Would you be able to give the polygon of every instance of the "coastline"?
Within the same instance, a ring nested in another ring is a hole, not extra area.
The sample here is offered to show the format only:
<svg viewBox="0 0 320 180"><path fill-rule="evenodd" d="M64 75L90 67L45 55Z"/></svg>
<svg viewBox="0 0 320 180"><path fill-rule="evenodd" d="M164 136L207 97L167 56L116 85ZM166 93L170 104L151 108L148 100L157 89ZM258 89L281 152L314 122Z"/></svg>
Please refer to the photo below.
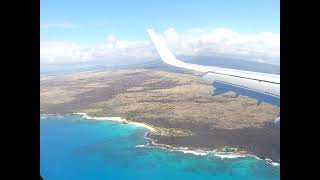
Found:
<svg viewBox="0 0 320 180"><path fill-rule="evenodd" d="M87 115L87 113L84 113L78 112L76 113L72 113L75 115L79 115L87 119L90 119L100 121L115 121L119 123L129 124L141 127L143 127L150 130L150 131L155 132L155 129L149 125L143 123L135 122L130 121L122 117L96 117Z"/></svg>
<svg viewBox="0 0 320 180"><path fill-rule="evenodd" d="M202 148L197 149L185 147L175 147L168 145L155 143L153 139L149 138L146 134L146 138L150 141L147 145L138 145L135 147L140 148L159 148L168 151L172 152L170 151L182 152L185 154L191 154L199 156L212 155L216 157L218 157L222 159L233 159L237 158L250 157L254 158L258 160L263 160L267 162L269 164L275 167L279 167L280 169L280 162L276 162L268 158L261 158L253 154L251 154L245 151L231 152L227 152L220 150L214 149L210 150L206 149L200 149Z"/></svg>
<svg viewBox="0 0 320 180"><path fill-rule="evenodd" d="M190 154L204 156L209 154L222 159L231 159L245 157L252 157L257 159L266 161L269 164L275 167L280 167L280 162L276 162L268 158L261 158L255 155L247 153L248 152L242 151L228 152L226 151L214 149L200 149L202 148L197 149L185 147L176 147L169 145L156 143L152 138L148 137L149 132L145 132L145 137L149 142L145 145L138 145L135 147L140 148L158 148L163 149L169 151L175 151L182 152L186 154ZM87 119L99 121L114 121L123 124L129 124L145 128L151 131L151 132L155 132L156 130L152 126L142 123L137 122L129 121L127 119L120 117L96 117L87 115L87 113L77 112L75 113L70 113L74 115L79 115ZM41 114L46 116L55 115L62 116L62 114ZM44 118L45 120L45 117L41 117Z"/></svg>
<svg viewBox="0 0 320 180"><path fill-rule="evenodd" d="M268 158L263 158L256 156L258 155L251 154L245 151L241 151L229 152L221 150L215 149L206 149L198 148L180 147L176 147L166 144L164 144L156 143L154 139L148 137L148 131L145 135L145 137L149 142L145 145L138 145L135 147L140 148L159 148L170 152L174 151L178 152L182 152L185 154L191 154L199 156L212 155L216 157L218 157L222 159L232 159L246 157L250 157L254 158L258 160L263 160L267 162L269 164L275 167L279 167L280 169L280 162L277 162L272 160Z"/></svg>

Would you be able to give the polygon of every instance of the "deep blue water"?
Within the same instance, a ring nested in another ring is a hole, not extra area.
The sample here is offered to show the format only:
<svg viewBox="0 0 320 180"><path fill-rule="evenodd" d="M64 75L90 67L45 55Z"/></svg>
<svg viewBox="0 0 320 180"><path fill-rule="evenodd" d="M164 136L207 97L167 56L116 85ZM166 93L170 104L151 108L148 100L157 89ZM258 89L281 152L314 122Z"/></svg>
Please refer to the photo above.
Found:
<svg viewBox="0 0 320 180"><path fill-rule="evenodd" d="M252 157L246 157L231 159L222 159L213 155L199 156L191 154L185 154L182 152L171 152L156 148L146 148L136 147L136 145L146 144L147 140L143 137L147 129L131 125L122 125L115 122L107 121L98 121L86 120L79 116L49 116L45 117L41 117L40 156L40 172L45 180L79 180L112 179L116 180L127 179L133 180L137 179L164 180L200 180L213 179L218 180L222 179L227 180L247 179L258 180L266 179L270 180L275 179L280 179L280 168L266 163L265 161L256 159Z"/></svg>

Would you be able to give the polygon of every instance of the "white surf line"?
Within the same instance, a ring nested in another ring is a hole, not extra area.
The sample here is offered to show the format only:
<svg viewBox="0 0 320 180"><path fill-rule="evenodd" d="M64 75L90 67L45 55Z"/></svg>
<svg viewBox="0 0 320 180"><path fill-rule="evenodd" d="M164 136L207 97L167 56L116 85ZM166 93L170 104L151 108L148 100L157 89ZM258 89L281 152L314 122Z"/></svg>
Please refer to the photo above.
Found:
<svg viewBox="0 0 320 180"><path fill-rule="evenodd" d="M192 150L187 147L173 147L169 145L163 144L159 144L152 141L153 140L152 139L145 137L153 142L151 146L150 144L144 145L138 145L135 147L140 148L158 148L171 152L173 151L178 152L182 152L186 154L201 155L199 156L211 155L222 159L233 159L246 157L250 157L255 158L258 160L263 160L267 163L273 166L277 166L276 167L280 166L280 163L273 162L271 159L265 158L267 159L262 159L255 155L247 153L238 153L226 152L222 152L214 150L208 150L194 149Z"/></svg>
<svg viewBox="0 0 320 180"><path fill-rule="evenodd" d="M217 157L220 157L222 159L231 159L244 157L248 157L248 155L242 154L233 154L229 153L231 154L221 153L214 153L213 155Z"/></svg>
<svg viewBox="0 0 320 180"><path fill-rule="evenodd" d="M145 145L138 145L135 147L144 148L158 148L163 149L167 151L171 151L182 152L186 154L201 155L199 156L212 155L218 157L222 159L227 158L234 158L247 157L252 155L247 154L243 154L237 153L239 154L233 153L223 152L219 152L215 150L210 150L194 149L190 149L187 147L173 147L169 145L164 144L160 144L153 142L153 140L149 138L146 139L152 140L151 141L152 145L149 144Z"/></svg>
<svg viewBox="0 0 320 180"><path fill-rule="evenodd" d="M232 159L244 157L253 157L259 160L264 160L252 154L242 154L223 152L219 152L215 150L204 150L198 149L192 150L187 147L178 147L178 148L170 146L170 145L154 143L152 139L145 136L145 138L151 140L153 145L138 145L135 147L140 148L158 148L163 149L169 151L177 151L182 152L186 154L201 155L199 156L212 155L218 157L222 159ZM127 122L127 124L131 124L137 126L143 127L149 129L149 130L154 132L155 130L154 128L146 124L137 122L131 122L121 117L97 117L89 116L85 113L78 112L72 114L79 115L80 115L87 119L90 119L100 121L115 121L120 123ZM269 164L276 167L280 166L280 164L272 161L271 159L266 158L265 161Z"/></svg>

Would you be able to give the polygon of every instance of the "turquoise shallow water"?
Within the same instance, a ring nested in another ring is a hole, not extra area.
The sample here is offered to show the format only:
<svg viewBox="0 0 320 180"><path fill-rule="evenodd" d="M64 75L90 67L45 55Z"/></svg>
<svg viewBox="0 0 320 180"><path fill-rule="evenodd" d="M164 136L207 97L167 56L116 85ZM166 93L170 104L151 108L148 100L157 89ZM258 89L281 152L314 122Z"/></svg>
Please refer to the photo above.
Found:
<svg viewBox="0 0 320 180"><path fill-rule="evenodd" d="M146 129L132 125L122 125L115 122L107 121L97 121L87 120L79 116L42 116L40 122L41 122L40 137L40 172L45 180L79 180L110 179L119 180L123 179L168 180L175 180L179 179L188 180L200 180L213 179L218 180L222 179L227 180L247 179L258 180L266 179L270 180L275 179L280 179L280 168L272 166L264 161L250 157L246 157L231 159L222 159L213 155L199 156L191 154L185 154L182 152L171 152L156 148L140 148L135 146L145 144L147 141L144 136Z"/></svg>

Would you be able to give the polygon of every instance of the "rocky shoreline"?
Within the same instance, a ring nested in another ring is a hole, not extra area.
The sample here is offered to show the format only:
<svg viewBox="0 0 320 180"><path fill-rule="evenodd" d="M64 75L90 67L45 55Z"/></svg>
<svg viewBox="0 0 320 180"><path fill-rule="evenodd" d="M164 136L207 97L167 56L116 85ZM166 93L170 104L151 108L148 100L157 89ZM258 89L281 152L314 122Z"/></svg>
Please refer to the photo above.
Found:
<svg viewBox="0 0 320 180"><path fill-rule="evenodd" d="M85 113L64 113L60 114L40 114L40 117L51 116L77 115L81 116L87 119L98 120L108 120L113 121L124 124L123 121L125 121L125 124L132 124L138 126L143 127L149 130L149 132L146 132L144 137L149 141L146 145L139 145L136 147L157 148L163 149L169 151L178 151L191 154L198 155L206 155L210 154L223 159L226 158L233 158L248 157L248 156L256 158L260 160L264 160L268 163L274 166L280 166L280 161L270 159L263 156L255 155L244 150L227 146L216 148L207 148L203 147L201 148L197 148L185 146L176 146L172 144L166 143L160 143L158 142L161 138L166 137L172 137L172 135L178 135L175 137L180 137L192 135L184 132L184 134L179 131L173 131L175 130L168 131L168 128L160 128L152 126L142 123L129 121L123 118L119 117L93 117L89 116ZM173 133L171 134L165 134L167 133Z"/></svg>
<svg viewBox="0 0 320 180"><path fill-rule="evenodd" d="M206 148L201 148L195 149L197 148L183 147L176 147L166 144L160 144L155 142L156 140L149 137L150 132L146 132L145 134L145 138L148 139L148 143L145 145L139 145L135 147L143 148L141 147L148 148L158 148L163 149L169 151L179 151L187 154L202 155L200 156L207 155L213 155L222 159L227 158L235 158L248 157L252 157L257 159L266 161L267 163L272 165L276 167L280 167L280 161L276 161L268 158L255 155L243 150L239 150L239 149L226 146L226 147L214 149Z"/></svg>
<svg viewBox="0 0 320 180"><path fill-rule="evenodd" d="M262 159L271 159L275 162L280 163L280 143L279 139L280 133L280 129L274 127L270 125L266 125L266 127L264 128L230 129L216 129L209 132L211 133L201 133L201 129L197 132L190 136L181 136L177 137L173 136L164 136L154 135L154 133L149 133L148 137L153 139L157 144L166 144L175 147L188 147L193 149L197 149L227 151L235 152L238 151L244 152L255 155ZM232 147L228 149L223 149L226 147ZM204 130L203 132L208 132L208 130Z"/></svg>

